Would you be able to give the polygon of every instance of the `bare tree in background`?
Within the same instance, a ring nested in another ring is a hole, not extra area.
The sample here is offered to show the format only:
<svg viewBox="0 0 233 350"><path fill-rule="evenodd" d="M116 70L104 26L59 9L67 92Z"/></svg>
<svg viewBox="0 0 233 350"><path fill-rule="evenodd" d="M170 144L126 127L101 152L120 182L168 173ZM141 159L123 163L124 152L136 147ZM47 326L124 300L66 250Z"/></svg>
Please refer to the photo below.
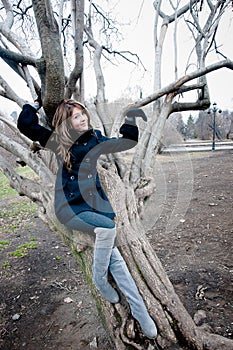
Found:
<svg viewBox="0 0 233 350"><path fill-rule="evenodd" d="M225 13L232 10L232 2L228 0L214 1L208 0L204 2L199 0L166 2L161 0L154 1L154 36L155 70L154 93L124 106L112 125L109 115L109 107L106 101L104 71L101 64L103 59L109 59L113 55L135 63L139 58L129 52L122 52L114 50L112 42L113 35L118 35L116 25L97 3L86 1L87 12L84 11L84 0L61 2L38 0L19 2L2 0L0 30L0 56L22 79L27 85L34 99L38 94L42 97L45 120L49 126L57 104L62 98L71 96L84 102L85 83L84 50L89 51L94 71L97 90L93 105L89 106L94 112L94 116L108 135L115 134L124 115L124 111L130 107L148 107L149 120L141 135L138 146L129 165L123 162L116 155L104 160L99 169L117 215L118 230L120 249L153 317L159 327L159 336L155 344L161 349L181 349L183 344L187 349L209 350L232 349L233 343L230 339L206 332L197 326L182 304L158 258L148 241L143 223L149 212L144 210L151 195L156 190L153 172L156 155L162 140L165 122L172 113L193 110L203 110L209 107L210 103L206 75L211 72L223 68L233 69L233 62L222 54L222 59L206 66L206 59L209 52L218 48L216 41L216 33ZM54 182L54 165L50 161L48 152L44 150L34 153L30 150L30 141L18 133L15 124L1 116L2 121L8 125L21 139L21 144L1 133L0 138L0 145L8 151L20 158L39 175L40 181L36 183L18 175L10 163L1 157L1 167L13 186L21 195L25 195L37 202L44 211L44 216L51 220L62 232L71 246L81 237L81 233L67 232L56 220L53 214L53 201L51 188ZM125 350L129 344L134 349L146 349L149 343L140 335L130 332L127 321L128 313L123 306L113 306L102 301L104 314L116 349ZM163 50L168 32L173 29L174 50L174 76L169 84L164 86L162 74ZM177 32L181 22L188 27L190 35L190 57L183 72L179 72L178 52L179 44ZM22 97L16 94L11 83L0 77L0 95L22 106L25 102ZM89 275L92 252L90 248L81 254ZM102 31L105 35L105 42L101 41L97 35L98 20L102 25ZM187 102L183 97L190 91L194 92L193 100ZM164 3L170 8L165 10ZM183 196L182 189L178 196Z"/></svg>

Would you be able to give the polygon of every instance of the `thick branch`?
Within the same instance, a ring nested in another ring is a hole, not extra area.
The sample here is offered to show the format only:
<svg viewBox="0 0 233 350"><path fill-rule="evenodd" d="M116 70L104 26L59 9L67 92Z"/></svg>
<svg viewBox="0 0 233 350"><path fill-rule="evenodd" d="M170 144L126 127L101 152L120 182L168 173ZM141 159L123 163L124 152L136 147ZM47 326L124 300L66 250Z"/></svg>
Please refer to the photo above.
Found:
<svg viewBox="0 0 233 350"><path fill-rule="evenodd" d="M181 8L181 9L169 16L167 15L157 7L157 1L154 2L154 6L155 8L158 12L161 18L166 19L167 24L168 23L172 23L177 18L178 18L187 12L190 8L191 7L195 4L199 2L201 0L192 0L189 2Z"/></svg>
<svg viewBox="0 0 233 350"><path fill-rule="evenodd" d="M15 123L14 123L7 119L3 116L0 115L0 120L10 128L15 134L15 135L19 136L28 147L29 148L31 144L31 140L29 139L21 133L20 132L17 128Z"/></svg>
<svg viewBox="0 0 233 350"><path fill-rule="evenodd" d="M1 47L0 48L0 56L1 58L13 61L17 63L20 63L24 65L31 65L35 67L36 67L36 60L32 57L27 56L19 54L15 52L11 51L7 49L7 50Z"/></svg>
<svg viewBox="0 0 233 350"><path fill-rule="evenodd" d="M10 30L10 29L12 26L14 22L14 17L12 7L9 1L7 0L2 0L2 2L6 12L6 18L4 22L3 24L2 22L2 26L4 26L6 30Z"/></svg>
<svg viewBox="0 0 233 350"><path fill-rule="evenodd" d="M155 183L154 183L152 178L140 178L140 183L136 185L135 194L136 198L139 200L143 199L146 197L150 196L155 190Z"/></svg>
<svg viewBox="0 0 233 350"><path fill-rule="evenodd" d="M65 97L70 98L75 90L76 85L77 81L81 78L81 76L83 69L83 43L84 21L84 1L82 0L78 0L76 1L72 1L72 12L71 10L72 17L72 21L74 28L74 42L75 62L74 67L70 75L66 85L66 90Z"/></svg>
<svg viewBox="0 0 233 350"><path fill-rule="evenodd" d="M185 103L174 102L173 105L172 112L178 112L196 110L206 110L210 105L210 100L206 99L202 100L198 100L195 102L183 102Z"/></svg>
<svg viewBox="0 0 233 350"><path fill-rule="evenodd" d="M185 102L181 103L176 101L172 105L172 112L184 111L195 110L204 110L210 107L210 100L209 91L207 83L206 76L202 76L200 80L200 85L201 89L198 89L198 97L196 101L194 102Z"/></svg>
<svg viewBox="0 0 233 350"><path fill-rule="evenodd" d="M100 63L101 55L103 48L98 42L94 39L90 22L90 19L89 21L89 27L85 27L85 31L87 35L89 45L94 48L94 67L96 78L97 88L97 92L96 99L99 103L104 102L105 102L105 83L103 74Z"/></svg>
<svg viewBox="0 0 233 350"><path fill-rule="evenodd" d="M48 184L53 184L54 182L54 175L46 169L44 164L42 160L39 158L37 153L29 152L29 150L25 148L21 145L15 141L11 139L11 140L3 134L1 132L0 137L0 145L5 149L18 157L31 167L35 172L41 179L43 183Z"/></svg>
<svg viewBox="0 0 233 350"><path fill-rule="evenodd" d="M226 338L216 334L207 333L207 332L200 330L198 330L198 333L204 345L204 349L209 350L220 350L218 349L225 350L229 350L233 348L233 340L231 339Z"/></svg>
<svg viewBox="0 0 233 350"><path fill-rule="evenodd" d="M89 45L93 48L94 48L94 64L93 62L96 80L97 88L96 99L95 103L96 105L96 109L99 117L102 122L105 132L107 135L110 133L110 129L108 111L106 108L107 107L105 95L105 82L103 73L101 65L101 58L103 47L103 46L98 43L95 39L93 35L92 29L91 14L91 5L90 7L88 20L88 24L84 29L87 36Z"/></svg>
<svg viewBox="0 0 233 350"><path fill-rule="evenodd" d="M203 88L205 85L206 84L202 82L200 83L189 85L184 85L179 89L177 90L177 94L182 94L186 92L194 90L203 89Z"/></svg>
<svg viewBox="0 0 233 350"><path fill-rule="evenodd" d="M33 97L36 98L40 92L40 88L38 84L35 79L31 76L27 66L27 64L36 67L37 63L39 62L40 66L41 64L40 60L37 62L37 60L31 57L23 55L18 54L7 49L4 49L0 47L0 56L13 71L15 72L26 82L30 89Z"/></svg>
<svg viewBox="0 0 233 350"><path fill-rule="evenodd" d="M0 167L3 172L9 180L10 182L10 186L15 189L19 194L20 195L25 195L32 200L38 202L42 205L42 197L41 186L36 182L22 176L16 173L12 166L0 155Z"/></svg>
<svg viewBox="0 0 233 350"><path fill-rule="evenodd" d="M34 55L31 50L29 46L28 48L27 46L20 36L18 36L7 28L5 27L5 23L0 23L0 33L15 47L24 55L26 56L30 53L30 57L34 57Z"/></svg>
<svg viewBox="0 0 233 350"><path fill-rule="evenodd" d="M177 80L161 89L158 90L153 93L145 98L140 99L126 106L119 117L115 119L112 129L112 134L116 134L121 120L124 115L129 108L140 107L144 106L152 102L157 100L162 97L169 94L177 95L184 84L195 79L205 75L213 71L223 68L227 68L233 70L233 61L229 60L224 60L195 71L189 74L185 75ZM188 107L191 107L195 109L199 109L198 108L196 100L195 102L185 106L185 105L179 107L179 105L175 108L185 108L181 110L187 110ZM207 101L204 100L200 102L200 106L202 110L207 104ZM176 110L171 109L171 112Z"/></svg>
<svg viewBox="0 0 233 350"><path fill-rule="evenodd" d="M0 85L3 90L0 90L0 95L10 100L15 102L20 106L22 107L25 102L25 101L18 96L8 84L0 75Z"/></svg>
<svg viewBox="0 0 233 350"><path fill-rule="evenodd" d="M233 70L233 61L229 60L224 60L210 65L201 69L195 71L180 78L172 83L150 95L145 98L136 101L132 104L128 105L124 110L124 111L130 108L131 107L139 107L144 106L170 93L176 93L180 89L182 85L186 83L209 73L216 70L223 68L228 68L232 70Z"/></svg>
<svg viewBox="0 0 233 350"><path fill-rule="evenodd" d="M53 116L58 103L64 96L65 77L63 57L60 42L60 37L59 28L54 15L51 3L46 0L33 0L32 3L41 43L43 59L42 66L38 67L42 85L42 91L43 103L46 114L49 119Z"/></svg>

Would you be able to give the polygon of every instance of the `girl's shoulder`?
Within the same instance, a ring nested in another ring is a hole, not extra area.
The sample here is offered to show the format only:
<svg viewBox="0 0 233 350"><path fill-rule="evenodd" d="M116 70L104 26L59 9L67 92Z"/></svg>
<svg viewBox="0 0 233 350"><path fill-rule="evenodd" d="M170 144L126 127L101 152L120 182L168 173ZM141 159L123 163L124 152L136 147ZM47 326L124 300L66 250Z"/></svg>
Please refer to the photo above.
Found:
<svg viewBox="0 0 233 350"><path fill-rule="evenodd" d="M106 135L105 137L99 129L93 129L93 131L95 135L95 136L99 142L104 141L106 139Z"/></svg>
<svg viewBox="0 0 233 350"><path fill-rule="evenodd" d="M93 129L93 131L96 137L102 137L103 136L100 130L98 129Z"/></svg>

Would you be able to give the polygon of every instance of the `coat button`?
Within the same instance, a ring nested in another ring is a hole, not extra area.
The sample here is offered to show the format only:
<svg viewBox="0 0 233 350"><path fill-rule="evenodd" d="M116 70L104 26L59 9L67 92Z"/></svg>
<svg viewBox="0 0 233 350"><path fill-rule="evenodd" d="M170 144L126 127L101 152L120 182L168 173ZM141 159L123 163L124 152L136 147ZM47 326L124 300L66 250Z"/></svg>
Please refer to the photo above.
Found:
<svg viewBox="0 0 233 350"><path fill-rule="evenodd" d="M89 196L92 196L93 195L91 191L89 191Z"/></svg>
<svg viewBox="0 0 233 350"><path fill-rule="evenodd" d="M90 162L90 158L85 158L85 162L89 163Z"/></svg>
<svg viewBox="0 0 233 350"><path fill-rule="evenodd" d="M74 193L69 193L69 197L72 198L74 195Z"/></svg>
<svg viewBox="0 0 233 350"><path fill-rule="evenodd" d="M87 176L89 179L92 178L92 174L88 174L88 176Z"/></svg>
<svg viewBox="0 0 233 350"><path fill-rule="evenodd" d="M70 175L70 179L73 181L75 178L76 177L72 175L71 177Z"/></svg>

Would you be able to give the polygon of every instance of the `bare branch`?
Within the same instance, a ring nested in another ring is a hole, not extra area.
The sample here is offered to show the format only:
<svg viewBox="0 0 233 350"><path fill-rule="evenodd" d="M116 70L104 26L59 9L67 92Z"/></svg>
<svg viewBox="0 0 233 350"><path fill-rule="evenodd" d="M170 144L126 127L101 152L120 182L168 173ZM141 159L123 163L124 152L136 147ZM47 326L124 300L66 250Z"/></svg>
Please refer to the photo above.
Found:
<svg viewBox="0 0 233 350"><path fill-rule="evenodd" d="M213 33L211 41L208 48L207 47L206 53L208 53L212 46L214 43L214 45L216 52L217 53L221 54L225 59L226 57L226 56L219 52L218 53L216 41L216 36L219 24L220 21L225 9L228 5L230 1L231 0L228 0L228 1L220 3L219 2L216 6L216 11L213 10L213 13L217 12L217 8L219 7L219 12L215 21L212 26L213 27L212 30Z"/></svg>
<svg viewBox="0 0 233 350"><path fill-rule="evenodd" d="M81 78L81 76L83 69L83 43L84 21L84 15L80 16L80 13L84 13L84 1L82 0L78 0L76 1L72 1L72 9L71 13L73 26L74 28L74 32L75 62L74 67L71 73L67 82L66 87L65 97L70 98L75 90L76 85L77 81ZM82 95L80 99L81 101L84 97Z"/></svg>
<svg viewBox="0 0 233 350"><path fill-rule="evenodd" d="M15 10L15 7L14 10L14 14L15 12L17 16L18 14L22 19L25 16L32 7L32 5L25 6L25 8L24 8L20 6L21 4L21 0L18 4L17 2L16 8L20 10L19 11Z"/></svg>
<svg viewBox="0 0 233 350"><path fill-rule="evenodd" d="M176 95L182 85L186 83L202 76L219 69L224 68L228 68L232 70L233 70L233 61L232 61L228 59L213 64L188 74L182 77L151 95L136 101L132 104L128 105L124 110L124 111L131 107L139 107L144 106L170 93L174 93L174 91Z"/></svg>
<svg viewBox="0 0 233 350"><path fill-rule="evenodd" d="M14 18L12 8L9 1L7 0L2 0L2 2L6 12L6 18L4 22L5 23L1 23L1 26L4 26L6 30L10 30L14 22Z"/></svg>
<svg viewBox="0 0 233 350"><path fill-rule="evenodd" d="M89 45L94 48L94 69L96 78L97 86L97 91L96 100L99 104L105 102L105 84L104 77L101 66L100 61L103 48L103 46L98 43L94 38L92 27L91 12L91 8L90 6L89 13L87 24L84 28L85 32L86 33Z"/></svg>
<svg viewBox="0 0 233 350"><path fill-rule="evenodd" d="M5 117L0 115L0 120L10 128L15 134L15 135L19 136L28 147L29 148L31 144L31 140L30 140L25 136L21 133L20 132L18 128L17 128L15 123L11 122L10 120Z"/></svg>
<svg viewBox="0 0 233 350"><path fill-rule="evenodd" d="M17 63L20 63L24 65L31 65L35 67L36 65L36 61L33 57L25 56L21 55L9 50L3 49L5 48L0 47L0 57L4 59L9 59Z"/></svg>
<svg viewBox="0 0 233 350"><path fill-rule="evenodd" d="M10 182L10 186L17 190L20 196L21 195L25 195L32 200L38 202L42 204L42 192L40 186L37 182L33 181L18 174L16 172L9 162L7 162L0 154L0 167L3 172Z"/></svg>
<svg viewBox="0 0 233 350"><path fill-rule="evenodd" d="M140 178L140 181L136 186L135 194L138 201L139 200L146 198L144 197L149 197L155 190L156 187L154 182L152 178L148 178L144 179L145 178Z"/></svg>
<svg viewBox="0 0 233 350"><path fill-rule="evenodd" d="M0 85L2 89L1 91L0 89L0 95L8 99L17 103L18 103L18 105L22 107L25 102L23 99L19 98L19 97L13 90L5 80L0 76Z"/></svg>
<svg viewBox="0 0 233 350"><path fill-rule="evenodd" d="M201 82L196 84L190 85L184 85L179 89L177 91L177 95L180 94L182 94L189 91L201 89L205 86L205 83L203 82Z"/></svg>
<svg viewBox="0 0 233 350"><path fill-rule="evenodd" d="M233 344L232 339L229 339L220 335L214 334L204 331L200 329L197 329L197 331L200 337L205 345L206 349L216 350L220 349L224 350L228 350L232 348Z"/></svg>
<svg viewBox="0 0 233 350"><path fill-rule="evenodd" d="M112 23L111 21L106 14L105 15L102 9L101 10L99 6L95 4L91 1L90 1L92 6L96 11L96 13L100 15L103 19L103 20L106 25L103 26L106 28L112 28Z"/></svg>
<svg viewBox="0 0 233 350"><path fill-rule="evenodd" d="M0 146L1 146L8 151L13 154L20 158L33 169L35 173L39 175L43 183L52 184L54 183L54 175L47 169L46 168L43 162L40 158L37 153L29 152L29 150L24 147L20 144L12 139L9 139L8 137L1 133L0 136Z"/></svg>
<svg viewBox="0 0 233 350"><path fill-rule="evenodd" d="M31 48L27 46L20 36L18 36L10 30L6 26L4 22L3 22L1 23L0 24L0 33L16 48L24 55L30 55L30 57L34 57L34 55L30 49Z"/></svg>
<svg viewBox="0 0 233 350"><path fill-rule="evenodd" d="M190 2L185 5L180 9L177 11L176 11L171 15L170 16L165 14L166 13L162 12L158 6L159 1L155 1L154 4L155 9L157 10L161 18L163 18L167 23L171 23L175 21L175 19L180 17L188 11L192 6L200 1L201 0L191 0Z"/></svg>
<svg viewBox="0 0 233 350"><path fill-rule="evenodd" d="M108 48L104 46L103 45L103 50L107 51L110 54L117 55L119 56L130 63L136 64L140 63L145 71L146 71L146 69L139 57L138 55L129 51L121 51L111 50ZM135 61L128 58L127 55L128 53L131 56L136 58L136 63Z"/></svg>
<svg viewBox="0 0 233 350"><path fill-rule="evenodd" d="M33 0L32 3L41 42L42 53L43 59L40 66L38 61L38 70L41 80L42 87L41 87L43 103L44 108L48 119L51 119L56 109L58 103L64 96L65 79L63 55L60 43L60 37L59 28L53 12L51 1L45 0L37 1Z"/></svg>
<svg viewBox="0 0 233 350"><path fill-rule="evenodd" d="M190 111L193 110L206 110L210 105L210 100L205 99L203 100L198 100L194 102L183 102L185 103L174 102L173 105L172 112Z"/></svg>
<svg viewBox="0 0 233 350"><path fill-rule="evenodd" d="M112 37L114 34L118 37L119 36L119 32L115 22L111 17L109 13L107 13L101 8L92 1L89 0L90 4L89 9L89 17L92 12L92 9L94 9L94 13L92 17L95 18L95 21L98 21L98 19L100 20L102 24L101 27L101 33L103 33L105 37L106 42L109 44L109 41L111 44Z"/></svg>

